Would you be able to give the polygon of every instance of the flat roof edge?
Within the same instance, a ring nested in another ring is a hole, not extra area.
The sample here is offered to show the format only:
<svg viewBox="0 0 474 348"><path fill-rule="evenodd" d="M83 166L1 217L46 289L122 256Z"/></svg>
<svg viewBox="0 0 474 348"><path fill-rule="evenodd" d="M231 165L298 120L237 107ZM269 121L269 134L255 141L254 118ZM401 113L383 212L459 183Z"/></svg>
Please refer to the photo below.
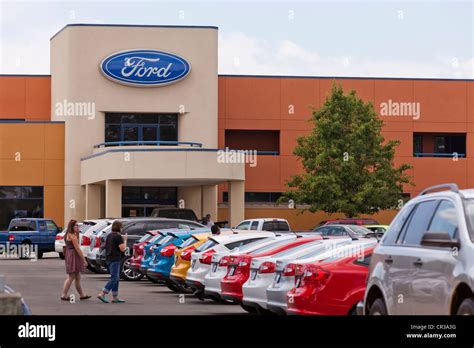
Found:
<svg viewBox="0 0 474 348"><path fill-rule="evenodd" d="M141 28L139 27L146 28L171 28L194 29L211 29L218 30L218 26L210 26L188 25L162 25L130 24L103 24L81 23L74 23L66 25L53 35L50 39L51 40L53 39L64 30L69 27L136 27Z"/></svg>

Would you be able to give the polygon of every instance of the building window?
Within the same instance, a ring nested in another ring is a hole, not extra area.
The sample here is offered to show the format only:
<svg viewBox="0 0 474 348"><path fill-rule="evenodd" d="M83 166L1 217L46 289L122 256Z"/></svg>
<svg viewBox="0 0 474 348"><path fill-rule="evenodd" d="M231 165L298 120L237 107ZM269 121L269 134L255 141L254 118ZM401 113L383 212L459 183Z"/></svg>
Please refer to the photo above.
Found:
<svg viewBox="0 0 474 348"><path fill-rule="evenodd" d="M152 142L159 141L178 141L178 131L177 122L178 116L175 114L141 114L105 113L105 142L135 142L148 141Z"/></svg>
<svg viewBox="0 0 474 348"><path fill-rule="evenodd" d="M231 149L240 150L256 150L261 155L279 155L280 149L280 131L270 130L225 130L225 146Z"/></svg>
<svg viewBox="0 0 474 348"><path fill-rule="evenodd" d="M280 197L282 196L282 192L245 192L245 203L261 203L259 204L270 203L275 204ZM223 192L223 202L228 202L228 192Z"/></svg>
<svg viewBox="0 0 474 348"><path fill-rule="evenodd" d="M134 217L149 216L155 207L177 207L177 187L142 187L122 186L122 217Z"/></svg>
<svg viewBox="0 0 474 348"><path fill-rule="evenodd" d="M43 218L43 203L44 191L42 186L0 186L0 231L7 230L11 219L16 218L25 218L29 217L38 218Z"/></svg>
<svg viewBox="0 0 474 348"><path fill-rule="evenodd" d="M466 133L415 133L413 137L413 149L415 157L455 157L453 156L462 157L466 157Z"/></svg>

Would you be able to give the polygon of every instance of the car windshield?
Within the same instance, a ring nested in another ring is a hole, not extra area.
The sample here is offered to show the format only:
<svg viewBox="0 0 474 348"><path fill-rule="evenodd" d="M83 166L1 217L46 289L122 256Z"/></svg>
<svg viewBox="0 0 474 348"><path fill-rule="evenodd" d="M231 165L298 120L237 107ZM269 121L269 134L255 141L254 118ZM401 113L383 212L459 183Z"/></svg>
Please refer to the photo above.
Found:
<svg viewBox="0 0 474 348"><path fill-rule="evenodd" d="M351 226L346 226L352 231L356 234L362 235L364 236L369 233L373 233L370 230L364 227L355 225L349 225Z"/></svg>
<svg viewBox="0 0 474 348"><path fill-rule="evenodd" d="M470 238L474 243L474 199L465 199L464 201L466 217L468 224L468 229L470 237Z"/></svg>

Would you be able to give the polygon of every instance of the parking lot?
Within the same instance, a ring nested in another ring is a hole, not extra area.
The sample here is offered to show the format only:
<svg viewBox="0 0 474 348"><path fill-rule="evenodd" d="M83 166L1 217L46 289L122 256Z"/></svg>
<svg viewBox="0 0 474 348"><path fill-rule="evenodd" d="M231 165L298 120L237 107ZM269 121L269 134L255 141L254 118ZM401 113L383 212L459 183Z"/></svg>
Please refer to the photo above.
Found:
<svg viewBox="0 0 474 348"><path fill-rule="evenodd" d="M228 304L217 303L210 300L202 301L191 295L182 295L171 292L166 286L153 284L145 279L137 282L120 281L120 296L128 302L121 304L104 304L99 301L95 297L107 280L109 275L101 275L92 273L86 270L82 277L83 290L93 297L85 301L79 301L77 293L73 292L77 299L77 303L70 303L59 300L63 284L66 277L64 261L59 259L56 253L46 253L43 259L35 261L12 259L0 259L0 273L6 277L6 283L22 295L34 314L41 315L57 315L61 314L68 315L111 315L124 314L137 315L141 314L146 315L209 315L232 314L247 314L239 306Z"/></svg>

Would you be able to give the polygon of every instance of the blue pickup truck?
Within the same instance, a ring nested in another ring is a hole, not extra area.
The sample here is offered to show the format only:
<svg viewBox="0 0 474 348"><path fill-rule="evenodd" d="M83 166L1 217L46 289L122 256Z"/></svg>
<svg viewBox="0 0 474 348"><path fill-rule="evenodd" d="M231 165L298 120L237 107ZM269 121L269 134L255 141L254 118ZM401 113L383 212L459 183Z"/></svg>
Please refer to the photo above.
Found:
<svg viewBox="0 0 474 348"><path fill-rule="evenodd" d="M57 234L61 231L53 220L44 218L17 218L10 221L8 231L4 232L0 232L0 244L8 244L11 246L23 246L17 250L20 258L30 258L32 251L36 252L37 258L42 258L44 252L48 252L55 251L55 239Z"/></svg>

